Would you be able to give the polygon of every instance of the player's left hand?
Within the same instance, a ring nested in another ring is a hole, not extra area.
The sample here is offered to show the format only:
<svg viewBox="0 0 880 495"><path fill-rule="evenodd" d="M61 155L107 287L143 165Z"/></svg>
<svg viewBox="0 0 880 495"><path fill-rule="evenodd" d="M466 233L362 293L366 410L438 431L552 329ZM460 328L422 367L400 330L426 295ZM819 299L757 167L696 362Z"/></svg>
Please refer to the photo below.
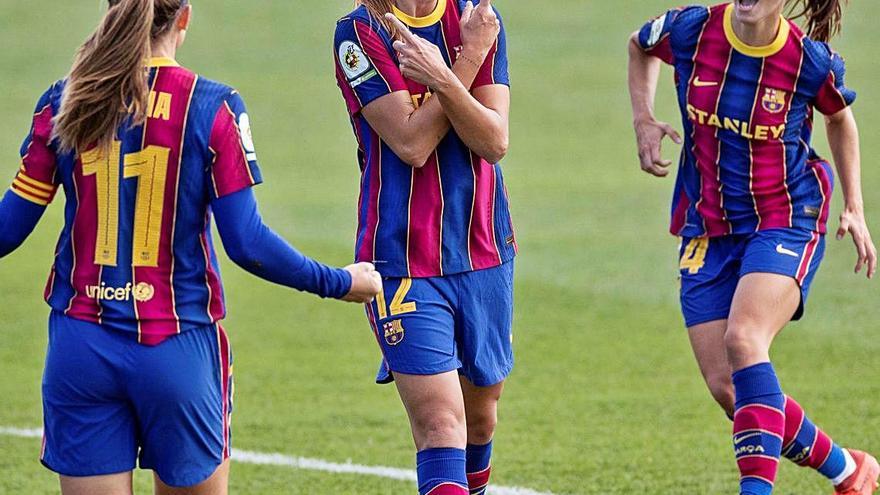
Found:
<svg viewBox="0 0 880 495"><path fill-rule="evenodd" d="M460 28L463 52L475 51L480 63L483 63L490 50L496 42L501 29L501 23L492 7L491 0L482 0L476 8L471 1L467 2L461 14Z"/></svg>
<svg viewBox="0 0 880 495"><path fill-rule="evenodd" d="M432 88L437 88L443 80L448 78L451 72L437 46L412 33L394 14L386 14L386 19L393 24L400 35L401 39L395 41L393 47L397 53L401 72L406 78Z"/></svg>
<svg viewBox="0 0 880 495"><path fill-rule="evenodd" d="M843 240L847 233L851 234L858 254L858 260L855 267L855 273L860 273L863 268L867 266L867 278L872 279L877 270L877 250L873 241L862 209L854 208L846 208L840 216L840 226L837 232L837 240Z"/></svg>

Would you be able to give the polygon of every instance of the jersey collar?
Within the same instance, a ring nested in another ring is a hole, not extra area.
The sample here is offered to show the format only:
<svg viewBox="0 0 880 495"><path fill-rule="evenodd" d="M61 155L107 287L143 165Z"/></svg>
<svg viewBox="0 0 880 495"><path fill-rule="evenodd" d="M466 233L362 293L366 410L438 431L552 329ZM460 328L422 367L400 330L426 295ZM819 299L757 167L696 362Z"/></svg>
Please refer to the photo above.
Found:
<svg viewBox="0 0 880 495"><path fill-rule="evenodd" d="M431 26L437 23L444 16L447 6L447 0L437 0L437 4L433 12L423 17L414 17L407 14L399 9L395 6L393 6L393 11L395 16L410 27L417 28L422 28Z"/></svg>
<svg viewBox="0 0 880 495"><path fill-rule="evenodd" d="M782 17L780 19L780 26L776 38L768 45L757 47L749 45L742 41L736 34L733 28L732 20L734 13L735 5L732 3L726 7L724 14L723 24L725 35L728 41L736 50L745 55L760 58L772 56L782 50L789 36L791 27L788 21Z"/></svg>
<svg viewBox="0 0 880 495"><path fill-rule="evenodd" d="M148 60L147 65L149 67L179 67L179 64L173 59L166 57L153 57Z"/></svg>

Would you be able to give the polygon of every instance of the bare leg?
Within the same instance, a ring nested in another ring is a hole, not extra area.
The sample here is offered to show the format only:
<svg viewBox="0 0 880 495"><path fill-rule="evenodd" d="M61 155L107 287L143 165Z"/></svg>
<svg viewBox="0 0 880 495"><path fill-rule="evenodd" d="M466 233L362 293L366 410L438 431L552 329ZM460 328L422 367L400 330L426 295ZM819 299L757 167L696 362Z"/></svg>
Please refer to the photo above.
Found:
<svg viewBox="0 0 880 495"><path fill-rule="evenodd" d="M692 327L688 329L690 341L701 372L712 396L730 418L734 415L734 391L731 378L732 372L728 359L725 344L725 334L727 330L727 320L717 320Z"/></svg>
<svg viewBox="0 0 880 495"><path fill-rule="evenodd" d="M741 474L740 494L770 494L776 478L785 435L785 397L770 361L769 350L774 339L788 322L800 303L800 291L795 280L786 276L764 273L752 273L741 278L735 294L725 337L725 345L730 365L734 371L733 380L736 398L733 434L737 463Z"/></svg>
<svg viewBox="0 0 880 495"><path fill-rule="evenodd" d="M799 287L793 278L781 275L762 273L753 273L743 277L738 286L734 298L727 330L724 340L730 365L734 371L760 363L770 361L769 350L774 339L788 323L800 304L801 295Z"/></svg>
<svg viewBox="0 0 880 495"><path fill-rule="evenodd" d="M423 494L435 492L447 494L468 495L468 485L466 473L466 451L467 433L464 401L457 371L452 371L438 375L420 376L394 373L395 382L410 420L414 441L417 448L417 467L419 492Z"/></svg>
<svg viewBox="0 0 880 495"><path fill-rule="evenodd" d="M468 445L466 455L466 463L468 483L471 495L484 495L489 484L491 473L492 442L497 424L497 414L498 404L504 388L504 382L486 387L478 387L465 378L461 377L461 386L464 398L467 422L467 435Z"/></svg>
<svg viewBox="0 0 880 495"><path fill-rule="evenodd" d="M457 371L452 371L440 375L422 376L394 373L395 381L402 401L408 414L416 447L420 451L433 448L450 448L465 449L467 440L467 434L464 401Z"/></svg>
<svg viewBox="0 0 880 495"><path fill-rule="evenodd" d="M504 382L487 387L477 387L465 378L461 376L460 381L464 399L467 427L467 443L473 445L484 445L492 441L497 423L497 414L498 404L504 388Z"/></svg>
<svg viewBox="0 0 880 495"><path fill-rule="evenodd" d="M82 477L76 477L60 476L61 495L132 495L133 491L132 482L132 472L114 474L102 476Z"/></svg>

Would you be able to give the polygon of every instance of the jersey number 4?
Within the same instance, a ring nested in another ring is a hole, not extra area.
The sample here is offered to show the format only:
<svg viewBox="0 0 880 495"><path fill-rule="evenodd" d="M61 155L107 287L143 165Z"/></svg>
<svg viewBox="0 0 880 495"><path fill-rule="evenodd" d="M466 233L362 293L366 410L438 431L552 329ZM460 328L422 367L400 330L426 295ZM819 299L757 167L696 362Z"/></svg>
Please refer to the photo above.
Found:
<svg viewBox="0 0 880 495"><path fill-rule="evenodd" d="M700 238L695 238L690 241L686 247L680 261L680 270L688 270L688 274L697 274L705 266L705 260L709 246L709 239L705 237Z"/></svg>
<svg viewBox="0 0 880 495"><path fill-rule="evenodd" d="M157 267L163 214L165 189L170 149L151 145L138 152L124 155L122 171L124 179L138 179L135 209L132 245L132 267ZM119 226L120 152L121 143L115 140L111 145L107 156L100 147L82 154L83 176L95 176L97 197L97 235L95 253L95 265L117 266L117 246Z"/></svg>

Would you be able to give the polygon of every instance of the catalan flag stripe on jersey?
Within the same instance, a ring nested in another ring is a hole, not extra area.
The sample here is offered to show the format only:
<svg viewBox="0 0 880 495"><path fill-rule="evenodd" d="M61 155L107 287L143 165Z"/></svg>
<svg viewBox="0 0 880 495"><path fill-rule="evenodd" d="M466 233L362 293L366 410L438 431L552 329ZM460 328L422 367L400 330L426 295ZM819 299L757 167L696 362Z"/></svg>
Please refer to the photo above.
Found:
<svg viewBox="0 0 880 495"><path fill-rule="evenodd" d="M844 85L845 68L843 59L826 44L809 39L795 23L782 18L776 39L765 47L752 47L739 40L732 27L733 3L711 7L697 6L672 10L648 23L639 32L639 44L648 53L673 66L685 137L673 202L671 233L689 237L741 234L776 228L801 228L825 234L833 182L832 167L811 148L813 109L829 116L852 104L856 95Z"/></svg>
<svg viewBox="0 0 880 495"><path fill-rule="evenodd" d="M40 99L31 130L22 147L22 166L12 185L13 192L37 204L48 205L60 185L66 194L65 221L45 295L51 307L74 318L135 333L143 344L154 345L179 332L213 323L225 317L222 283L210 232L210 201L262 182L243 100L233 89L200 77L165 58L151 61L149 102L146 123L132 127L126 122L107 149L93 147L77 153L61 153L52 137L52 120L60 108L65 81L56 82Z"/></svg>
<svg viewBox="0 0 880 495"><path fill-rule="evenodd" d="M374 262L383 275L393 277L434 277L494 267L512 259L517 249L501 168L472 153L452 129L422 167L414 168L402 161L380 137L360 111L376 99L394 92L408 91L417 107L432 96L427 87L405 78L400 71L389 33L362 6L338 22L335 39L335 62L337 79L348 109L358 145L359 162L362 175L356 253L357 261ZM397 13L414 33L437 45L449 65L455 64L461 44L460 15L464 3L457 0L440 0L434 12L424 18L413 18ZM479 72L472 88L496 84L509 85L504 28Z"/></svg>

